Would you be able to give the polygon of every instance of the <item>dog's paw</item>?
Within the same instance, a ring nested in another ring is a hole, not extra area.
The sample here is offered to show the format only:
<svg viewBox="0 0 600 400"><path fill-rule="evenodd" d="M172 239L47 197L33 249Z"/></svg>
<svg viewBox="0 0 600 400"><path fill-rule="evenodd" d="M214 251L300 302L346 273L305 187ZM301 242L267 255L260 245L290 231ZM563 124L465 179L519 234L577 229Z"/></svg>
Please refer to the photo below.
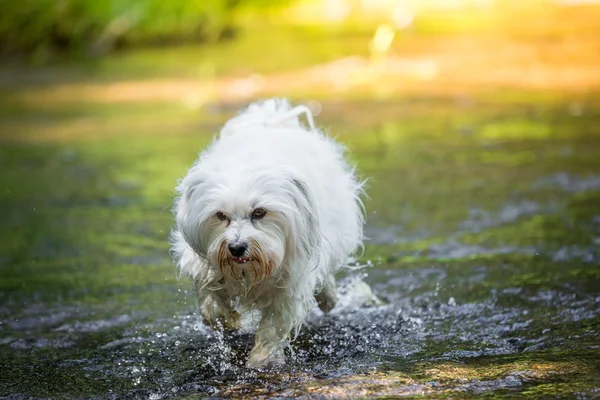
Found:
<svg viewBox="0 0 600 400"><path fill-rule="evenodd" d="M252 350L246 363L246 368L256 369L260 369L272 367L277 367L282 366L285 362L285 356L282 348L274 347L256 347L252 349Z"/></svg>
<svg viewBox="0 0 600 400"><path fill-rule="evenodd" d="M203 319L204 324L208 326L212 329L218 331L229 332L238 331L241 327L241 319L239 314L235 311L231 311L217 316L204 314Z"/></svg>
<svg viewBox="0 0 600 400"><path fill-rule="evenodd" d="M209 297L205 301L201 310L204 324L215 330L229 332L239 330L241 327L241 321L240 314L234 310L221 306L220 304Z"/></svg>
<svg viewBox="0 0 600 400"><path fill-rule="evenodd" d="M315 295L316 300L319 308L326 314L330 312L336 305L338 300L338 297L334 286L333 288L330 287L325 287L322 291Z"/></svg>

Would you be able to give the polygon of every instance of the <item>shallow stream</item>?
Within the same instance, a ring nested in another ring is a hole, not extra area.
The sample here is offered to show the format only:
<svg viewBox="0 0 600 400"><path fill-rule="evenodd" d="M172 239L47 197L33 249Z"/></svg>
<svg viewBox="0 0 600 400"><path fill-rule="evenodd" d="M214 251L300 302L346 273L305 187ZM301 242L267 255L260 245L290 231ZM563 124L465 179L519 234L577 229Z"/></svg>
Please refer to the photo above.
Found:
<svg viewBox="0 0 600 400"><path fill-rule="evenodd" d="M183 123L160 125L162 107L121 110L118 105L104 105L94 110L70 104L68 112L58 109L32 110L26 126L3 111L3 131L13 129L23 136L0 145L0 396L11 398L204 398L313 396L317 398L403 396L467 397L483 395L600 397L600 104L585 96L571 99L514 94L505 96L414 98L380 101L325 101L318 121L347 145L362 175L369 178L367 241L362 270L339 277L343 292L360 276L384 302L382 306L355 307L350 289L330 316L315 311L288 353L288 362L282 370L253 372L242 367L253 340L249 331L224 338L201 324L189 282L178 279L168 253L167 235L172 225L170 206L174 185L223 121L240 105L208 108L204 113L182 115ZM39 144L27 144L27 132L89 132L89 126L106 131L106 135L73 134ZM122 127L115 115L128 112L150 119L143 128Z"/></svg>

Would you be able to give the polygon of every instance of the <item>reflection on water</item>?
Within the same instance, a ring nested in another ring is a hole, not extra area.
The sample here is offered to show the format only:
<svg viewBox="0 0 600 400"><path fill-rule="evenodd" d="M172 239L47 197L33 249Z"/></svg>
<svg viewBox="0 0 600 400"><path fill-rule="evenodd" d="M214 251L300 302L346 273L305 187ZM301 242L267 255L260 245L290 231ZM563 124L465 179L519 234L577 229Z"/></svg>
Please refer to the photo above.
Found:
<svg viewBox="0 0 600 400"><path fill-rule="evenodd" d="M226 114L184 116L188 134L141 137L136 132L85 141L29 146L14 144L0 146L0 345L0 396L19 398L116 398L346 396L424 395L469 397L489 393L504 395L518 393L529 396L574 394L587 399L600 395L600 180L598 109L592 100L584 99L586 113L575 116L561 101L524 105L516 101L469 101L470 107L451 99L407 99L380 103L323 102L322 122L349 146L362 174L369 177L369 220L363 270L341 276L342 296L339 307L326 317L316 309L288 352L289 363L279 371L251 371L242 366L252 343L252 315L244 331L224 338L203 325L197 316L194 296L187 282L178 280L165 242L172 223L169 209L173 186L212 134L203 126L226 119ZM384 304L357 307L356 275L361 274Z"/></svg>

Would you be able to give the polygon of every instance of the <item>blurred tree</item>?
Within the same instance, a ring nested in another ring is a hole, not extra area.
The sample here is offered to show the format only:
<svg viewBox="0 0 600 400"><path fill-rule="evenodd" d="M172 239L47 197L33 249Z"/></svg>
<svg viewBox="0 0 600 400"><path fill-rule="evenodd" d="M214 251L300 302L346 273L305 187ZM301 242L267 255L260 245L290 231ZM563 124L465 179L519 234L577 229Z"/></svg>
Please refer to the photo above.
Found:
<svg viewBox="0 0 600 400"><path fill-rule="evenodd" d="M0 53L25 53L40 58L44 58L53 53L65 51L90 51L96 54L103 54L119 46L194 41L216 41L232 28L232 14L241 7L259 9L287 4L290 0L87 0L0 0Z"/></svg>

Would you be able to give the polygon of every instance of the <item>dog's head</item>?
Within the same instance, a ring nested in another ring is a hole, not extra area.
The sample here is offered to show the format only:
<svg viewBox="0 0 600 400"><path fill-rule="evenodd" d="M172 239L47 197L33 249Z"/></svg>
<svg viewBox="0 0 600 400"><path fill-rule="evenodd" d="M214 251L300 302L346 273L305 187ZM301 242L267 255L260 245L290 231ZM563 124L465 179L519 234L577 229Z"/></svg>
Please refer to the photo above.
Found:
<svg viewBox="0 0 600 400"><path fill-rule="evenodd" d="M225 279L249 281L255 284L277 273L281 266L296 259L304 259L308 261L317 250L320 239L318 217L315 210L313 195L302 179L291 173L279 170L260 171L250 172L242 177L233 177L217 171L202 171L194 167L179 186L180 197L178 202L176 219L178 228L188 245L202 258L219 269Z"/></svg>

